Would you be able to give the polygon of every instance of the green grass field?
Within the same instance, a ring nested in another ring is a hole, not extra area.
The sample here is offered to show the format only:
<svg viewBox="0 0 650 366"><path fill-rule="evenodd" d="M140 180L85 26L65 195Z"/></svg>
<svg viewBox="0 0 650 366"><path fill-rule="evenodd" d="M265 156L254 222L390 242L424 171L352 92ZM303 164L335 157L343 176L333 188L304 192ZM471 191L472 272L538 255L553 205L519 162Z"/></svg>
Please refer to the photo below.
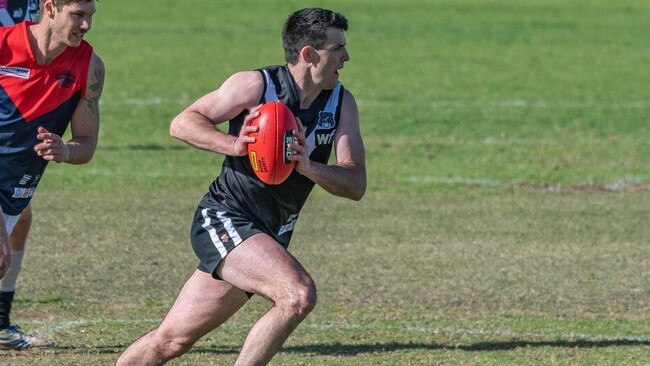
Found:
<svg viewBox="0 0 650 366"><path fill-rule="evenodd" d="M341 74L342 81L357 97L367 152L369 191L360 203L333 198L317 188L303 211L290 249L315 277L319 290L319 304L270 364L280 365L650 365L650 129L647 118L650 114L650 43L650 3L643 1L487 1L379 0L300 2L179 0L135 1L101 0L89 38L107 66L99 148L91 164L81 167L51 164L33 201L35 220L12 317L22 327L57 341L56 348L24 352L4 351L0 356L1 365L111 365L126 346L159 323L196 263L187 232L196 205L219 170L222 157L188 147L168 136L168 121L193 100L217 87L230 73L283 62L280 35L283 19L296 8L316 5L340 10L351 20L347 38L351 59ZM170 365L231 365L250 326L269 305L256 297L240 313Z"/></svg>

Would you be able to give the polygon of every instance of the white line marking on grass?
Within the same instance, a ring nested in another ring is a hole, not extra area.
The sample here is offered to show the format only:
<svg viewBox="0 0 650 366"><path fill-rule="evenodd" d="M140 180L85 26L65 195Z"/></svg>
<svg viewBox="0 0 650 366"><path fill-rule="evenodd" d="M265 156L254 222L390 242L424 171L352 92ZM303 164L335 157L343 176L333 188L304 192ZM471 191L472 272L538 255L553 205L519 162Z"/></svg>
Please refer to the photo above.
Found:
<svg viewBox="0 0 650 366"><path fill-rule="evenodd" d="M84 326L116 324L118 325L123 324L136 324L147 323L156 324L160 322L160 319L141 319L135 320L113 319L83 319L79 320L64 320L56 322L34 321L25 321L22 323L29 323L37 325L43 325L35 330L34 333L42 335L48 335L75 328Z"/></svg>
<svg viewBox="0 0 650 366"><path fill-rule="evenodd" d="M473 336L505 337L524 340L529 339L537 339L575 341L586 341L597 342L608 341L612 342L621 341L644 343L650 342L650 337L643 335L630 335L622 334L610 335L569 332L565 333L527 332L516 331L509 329L497 329L423 326L395 325L389 325L378 323L344 323L338 324L309 322L299 326L319 330L345 330L407 332L434 334L451 334ZM161 319L139 319L135 320L119 319L83 319L79 320L64 320L56 322L38 321L26 321L22 322L42 326L33 332L45 336L79 327L99 325L148 324L154 326L160 323ZM223 328L240 329L249 329L252 324L240 322L231 321L219 326Z"/></svg>

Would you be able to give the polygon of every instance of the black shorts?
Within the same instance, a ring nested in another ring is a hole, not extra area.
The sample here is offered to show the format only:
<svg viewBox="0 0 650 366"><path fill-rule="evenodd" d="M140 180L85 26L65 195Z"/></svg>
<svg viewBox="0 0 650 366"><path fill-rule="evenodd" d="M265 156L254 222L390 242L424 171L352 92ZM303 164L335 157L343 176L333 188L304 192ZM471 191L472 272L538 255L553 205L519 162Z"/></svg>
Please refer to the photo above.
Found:
<svg viewBox="0 0 650 366"><path fill-rule="evenodd" d="M284 242L268 232L248 218L228 211L203 207L199 206L195 213L190 232L191 240L194 251L200 262L197 268L202 271L211 274L214 278L221 279L215 272L216 268L225 257L241 243L248 238L259 233L265 233L273 237L281 243L286 249L288 242Z"/></svg>

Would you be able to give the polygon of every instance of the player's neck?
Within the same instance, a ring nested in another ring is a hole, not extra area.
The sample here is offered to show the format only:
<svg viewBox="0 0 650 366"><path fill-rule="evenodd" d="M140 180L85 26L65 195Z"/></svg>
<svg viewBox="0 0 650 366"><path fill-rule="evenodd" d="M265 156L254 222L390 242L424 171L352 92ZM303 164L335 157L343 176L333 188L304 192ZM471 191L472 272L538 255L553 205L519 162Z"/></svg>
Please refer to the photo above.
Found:
<svg viewBox="0 0 650 366"><path fill-rule="evenodd" d="M63 42L60 42L56 40L51 29L45 26L41 23L38 23L28 27L28 38L35 58L39 65L48 65L55 59L64 52L68 45Z"/></svg>
<svg viewBox="0 0 650 366"><path fill-rule="evenodd" d="M290 64L288 65L289 69L292 76L293 77L300 101L300 109L308 109L320 93L323 90L315 84L311 78L309 72L308 72Z"/></svg>

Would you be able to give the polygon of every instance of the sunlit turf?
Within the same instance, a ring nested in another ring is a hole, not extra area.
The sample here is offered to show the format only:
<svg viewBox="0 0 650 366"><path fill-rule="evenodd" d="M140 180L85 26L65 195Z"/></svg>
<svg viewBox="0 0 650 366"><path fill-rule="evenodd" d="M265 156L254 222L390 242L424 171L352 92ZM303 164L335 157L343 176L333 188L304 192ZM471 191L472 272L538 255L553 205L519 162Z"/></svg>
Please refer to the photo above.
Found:
<svg viewBox="0 0 650 366"><path fill-rule="evenodd" d="M650 33L650 5L643 1L327 1L318 4L344 12L351 22L347 37L351 59L341 72L342 83L356 95L367 153L369 193L358 203L333 198L317 188L302 213L290 249L313 275L319 290L319 304L271 363L280 365L648 365L650 231L650 131L646 120L650 112L650 46L643 35ZM230 73L283 62L279 39L283 19L305 2L174 0L126 2L100 1L89 38L107 66L99 147L91 164L83 166L50 165L34 201L35 220L14 309L17 324L56 340L55 349L3 353L0 361L13 365L109 365L127 345L159 323L196 263L187 235L193 210L220 168L221 156L194 149L168 136L168 121L199 96L216 88ZM171 365L232 364L250 325L267 309L268 303L256 297L240 314L198 343L193 351Z"/></svg>

